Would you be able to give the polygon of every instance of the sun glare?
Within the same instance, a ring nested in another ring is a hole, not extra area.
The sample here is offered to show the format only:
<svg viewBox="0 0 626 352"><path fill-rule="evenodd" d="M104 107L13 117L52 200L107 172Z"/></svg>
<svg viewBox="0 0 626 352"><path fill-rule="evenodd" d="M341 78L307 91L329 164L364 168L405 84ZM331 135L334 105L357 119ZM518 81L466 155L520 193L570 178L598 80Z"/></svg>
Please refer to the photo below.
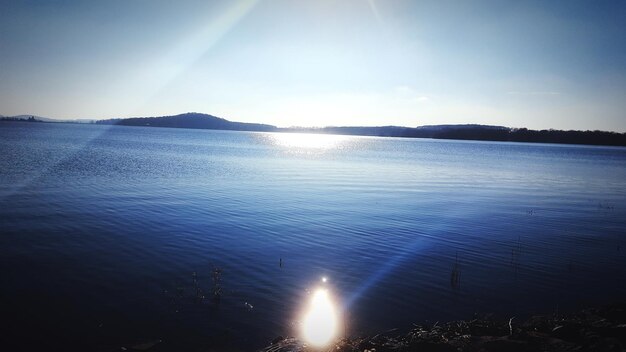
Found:
<svg viewBox="0 0 626 352"><path fill-rule="evenodd" d="M338 318L335 307L326 289L318 288L313 294L307 310L302 321L302 334L305 341L313 346L322 347L330 343L337 334L338 326Z"/></svg>
<svg viewBox="0 0 626 352"><path fill-rule="evenodd" d="M290 148L317 149L329 149L339 147L347 138L348 136L323 134L295 133L272 133L273 142L277 145Z"/></svg>

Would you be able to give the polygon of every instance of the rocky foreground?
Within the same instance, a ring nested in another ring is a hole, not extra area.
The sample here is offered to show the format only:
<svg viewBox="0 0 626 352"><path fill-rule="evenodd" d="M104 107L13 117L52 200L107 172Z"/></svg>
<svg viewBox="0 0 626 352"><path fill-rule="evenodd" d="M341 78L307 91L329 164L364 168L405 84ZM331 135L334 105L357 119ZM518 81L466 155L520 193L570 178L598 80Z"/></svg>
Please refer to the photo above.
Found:
<svg viewBox="0 0 626 352"><path fill-rule="evenodd" d="M498 321L487 318L483 318L466 321L456 321L428 326L416 326L408 332L391 331L373 336L343 339L322 351L350 352L417 351L424 352L435 351L439 352L456 351L558 351L626 351L626 303L601 308L587 309L575 314L564 316L535 316L525 321L513 319L506 321ZM260 352L318 351L292 338L277 338L272 345L265 348Z"/></svg>

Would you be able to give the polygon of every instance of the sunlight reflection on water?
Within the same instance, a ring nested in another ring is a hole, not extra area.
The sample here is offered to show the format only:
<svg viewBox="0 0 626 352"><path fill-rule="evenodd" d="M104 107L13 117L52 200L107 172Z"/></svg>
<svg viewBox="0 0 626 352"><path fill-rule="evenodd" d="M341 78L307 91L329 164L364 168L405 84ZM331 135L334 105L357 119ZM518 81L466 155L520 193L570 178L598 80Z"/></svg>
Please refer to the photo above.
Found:
<svg viewBox="0 0 626 352"><path fill-rule="evenodd" d="M271 133L272 143L278 146L290 148L317 149L329 149L341 147L342 144L349 139L349 136L339 135L318 134L304 133Z"/></svg>
<svg viewBox="0 0 626 352"><path fill-rule="evenodd" d="M329 293L328 289L320 287L314 291L309 302L307 311L304 314L302 322L302 336L306 342L314 346L321 347L328 344L337 336L339 321L335 305Z"/></svg>

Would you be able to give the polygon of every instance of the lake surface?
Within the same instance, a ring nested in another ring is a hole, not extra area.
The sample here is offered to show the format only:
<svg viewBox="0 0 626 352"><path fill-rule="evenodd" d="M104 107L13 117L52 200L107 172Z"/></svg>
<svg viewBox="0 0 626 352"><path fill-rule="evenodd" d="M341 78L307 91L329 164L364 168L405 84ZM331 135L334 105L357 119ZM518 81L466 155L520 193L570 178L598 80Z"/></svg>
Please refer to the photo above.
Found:
<svg viewBox="0 0 626 352"><path fill-rule="evenodd" d="M302 305L322 277L344 311L343 335L369 334L419 323L472 318L474 313L492 313L503 319L559 312L612 302L626 296L626 148L332 136L319 136L135 127L0 122L0 289L2 343L24 349L39 345L54 349L116 350L139 343L162 340L154 349L169 351L252 350L266 346L274 337L297 335Z"/></svg>

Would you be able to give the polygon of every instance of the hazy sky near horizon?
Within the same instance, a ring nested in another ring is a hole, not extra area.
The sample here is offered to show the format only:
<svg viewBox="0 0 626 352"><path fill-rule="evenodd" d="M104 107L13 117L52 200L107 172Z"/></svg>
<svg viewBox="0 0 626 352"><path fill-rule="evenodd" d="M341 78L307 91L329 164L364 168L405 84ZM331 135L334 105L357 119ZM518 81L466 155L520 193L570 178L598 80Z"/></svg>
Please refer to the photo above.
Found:
<svg viewBox="0 0 626 352"><path fill-rule="evenodd" d="M464 1L322 0L306 1L278 0L186 1L132 0L89 1L62 0L52 1L0 1L0 115L31 114L56 118L102 118L169 115L193 111L207 113L235 121L268 123L283 126L365 125L405 125L473 123L535 128L626 130L626 1Z"/></svg>

